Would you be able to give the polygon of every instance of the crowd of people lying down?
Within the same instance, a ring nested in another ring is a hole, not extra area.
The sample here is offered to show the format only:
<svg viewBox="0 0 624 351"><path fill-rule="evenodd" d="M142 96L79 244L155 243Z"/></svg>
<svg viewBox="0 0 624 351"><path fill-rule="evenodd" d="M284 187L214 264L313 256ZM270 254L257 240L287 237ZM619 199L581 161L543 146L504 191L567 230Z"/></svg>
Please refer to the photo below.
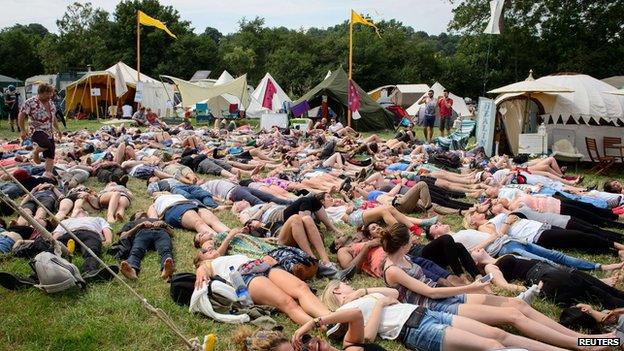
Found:
<svg viewBox="0 0 624 351"><path fill-rule="evenodd" d="M130 280L141 279L141 262L149 249L159 252L162 279L167 282L175 272L192 268L175 266L173 229L180 229L177 235L193 235L193 245L183 249L194 251L195 287L199 290L214 278L229 282L231 266L240 273L255 305L271 306L301 327L292 336L280 331L239 327L235 337L241 350L335 350L325 337L309 336L317 328L347 351L384 349L374 342L379 338L393 340L412 350L494 350L508 348L545 351L566 349L597 350L609 348L578 346L578 338L620 337L623 323L624 292L616 288L623 278L624 192L620 180L586 185L582 177L569 176L553 157L530 160L500 156L488 158L480 147L467 151L450 151L418 141L409 127L388 140L360 134L331 120L310 131L275 128L255 133L249 126L225 129L194 128L188 123L170 127L157 120L146 127L104 125L96 132L84 130L66 133L56 141L53 172L49 174L31 151L17 143L4 144L0 162L39 202L33 201L8 176L1 176L0 189L65 245L71 241L66 226L97 255L107 252L120 263L109 267ZM30 221L3 203L0 208L5 219L0 236L0 253L30 258L38 249L39 232ZM80 269L86 279L112 278L85 249L75 246L85 259ZM531 305L537 295L565 308L558 322ZM613 263L593 262L566 254L570 248L577 252L614 255ZM356 289L346 283L357 274L377 278L377 284ZM6 272L0 274L1 285L16 290L25 279ZM453 232L445 219L452 215L463 217L463 229ZM224 223L217 214L230 211L240 223ZM324 277L324 288L314 292L307 282ZM140 179L141 191L126 187L130 178ZM138 208L136 198L152 198L150 207ZM112 223L122 223L120 231L113 233ZM591 271L604 271L598 277Z"/></svg>

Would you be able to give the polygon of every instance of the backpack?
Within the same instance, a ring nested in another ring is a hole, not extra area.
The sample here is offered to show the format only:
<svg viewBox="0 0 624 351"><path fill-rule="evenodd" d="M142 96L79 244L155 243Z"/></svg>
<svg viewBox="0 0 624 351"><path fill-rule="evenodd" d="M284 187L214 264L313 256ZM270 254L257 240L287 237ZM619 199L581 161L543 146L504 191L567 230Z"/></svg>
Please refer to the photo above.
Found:
<svg viewBox="0 0 624 351"><path fill-rule="evenodd" d="M83 288L87 285L80 273L78 268L73 264L61 257L48 252L40 252L30 263L37 276L39 283L35 287L39 288L49 293L54 293L63 291L75 287Z"/></svg>
<svg viewBox="0 0 624 351"><path fill-rule="evenodd" d="M283 246L271 251L267 254L276 260L280 266L284 268L288 272L294 275L303 281L310 279L316 275L318 268L318 261L313 258L299 248L287 246Z"/></svg>

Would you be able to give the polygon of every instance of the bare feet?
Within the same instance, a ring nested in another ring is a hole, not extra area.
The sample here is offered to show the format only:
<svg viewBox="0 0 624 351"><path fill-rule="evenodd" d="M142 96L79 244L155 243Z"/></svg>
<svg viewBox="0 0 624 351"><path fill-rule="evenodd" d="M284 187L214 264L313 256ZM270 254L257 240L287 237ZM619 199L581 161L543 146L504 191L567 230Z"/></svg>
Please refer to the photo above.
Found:
<svg viewBox="0 0 624 351"><path fill-rule="evenodd" d="M175 270L174 266L174 262L172 258L170 257L166 259L164 263L164 267L161 274L161 278L166 281L172 275Z"/></svg>
<svg viewBox="0 0 624 351"><path fill-rule="evenodd" d="M621 263L611 264L601 265L601 270L604 271L608 271L622 269L623 265L624 267L624 262L619 262Z"/></svg>
<svg viewBox="0 0 624 351"><path fill-rule="evenodd" d="M139 279L134 268L130 266L128 262L124 260L125 261L121 261L120 265L120 269L121 273L128 279L133 280Z"/></svg>

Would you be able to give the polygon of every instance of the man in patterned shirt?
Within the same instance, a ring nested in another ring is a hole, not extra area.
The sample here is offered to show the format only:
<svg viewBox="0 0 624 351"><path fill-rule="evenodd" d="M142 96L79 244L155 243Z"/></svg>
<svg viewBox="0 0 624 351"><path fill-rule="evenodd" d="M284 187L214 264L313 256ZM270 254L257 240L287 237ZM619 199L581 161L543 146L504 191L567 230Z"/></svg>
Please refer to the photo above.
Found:
<svg viewBox="0 0 624 351"><path fill-rule="evenodd" d="M27 133L25 127L25 119L29 118L29 132L32 142L38 144L33 152L33 160L36 164L40 163L39 152L42 152L45 159L45 177L53 178L52 170L53 170L55 154L55 146L53 134L54 130L57 131L59 138L62 136L55 116L56 108L51 99L54 93L54 88L48 84L40 84L38 88L38 94L25 101L18 116L18 122L20 129L20 136L23 141L27 138Z"/></svg>

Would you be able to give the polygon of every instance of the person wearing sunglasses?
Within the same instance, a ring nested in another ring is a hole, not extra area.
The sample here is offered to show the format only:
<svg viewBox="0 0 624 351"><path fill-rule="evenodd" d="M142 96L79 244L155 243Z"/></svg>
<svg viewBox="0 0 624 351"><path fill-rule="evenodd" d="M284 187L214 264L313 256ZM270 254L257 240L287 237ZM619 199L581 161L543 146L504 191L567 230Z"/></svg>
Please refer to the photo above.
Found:
<svg viewBox="0 0 624 351"><path fill-rule="evenodd" d="M248 328L240 328L235 335L235 342L239 347L240 350L249 351L272 350L277 351L336 351L340 349L334 347L325 340L316 336L312 336L310 332L316 329L321 330L326 328L326 326L342 324L349 327L344 336L341 349L348 351L386 351L383 347L373 343L365 343L365 332L363 316L361 311L355 308L338 311L322 317L316 318L306 323L293 333L292 337L281 331L274 331L260 330L253 332ZM330 328L331 332L339 328Z"/></svg>

